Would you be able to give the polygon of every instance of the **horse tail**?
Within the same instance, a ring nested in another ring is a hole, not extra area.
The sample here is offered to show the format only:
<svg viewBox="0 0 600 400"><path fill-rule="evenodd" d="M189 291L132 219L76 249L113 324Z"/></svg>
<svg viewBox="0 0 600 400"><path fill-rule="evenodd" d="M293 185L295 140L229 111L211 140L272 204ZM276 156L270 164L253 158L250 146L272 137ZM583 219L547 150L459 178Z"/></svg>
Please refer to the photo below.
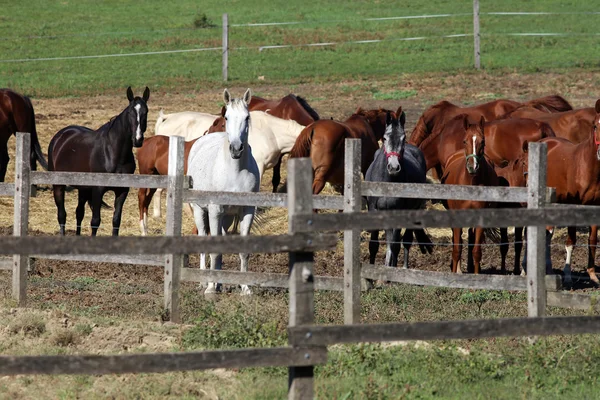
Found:
<svg viewBox="0 0 600 400"><path fill-rule="evenodd" d="M32 154L37 160L42 168L47 171L48 169L48 163L45 158L42 151L37 133L36 126L34 109L30 99L25 96L23 96L25 100L29 107L30 112L31 128L31 133L30 131L31 138Z"/></svg>
<svg viewBox="0 0 600 400"><path fill-rule="evenodd" d="M424 120L423 115L421 115L410 136L408 143L418 147L425 140L429 134L427 131L427 127Z"/></svg>
<svg viewBox="0 0 600 400"><path fill-rule="evenodd" d="M166 119L167 118L163 112L162 108L159 112L159 115L156 122L155 127L155 135L158 135L159 129L159 127Z"/></svg>
<svg viewBox="0 0 600 400"><path fill-rule="evenodd" d="M296 140L294 145L290 151L290 157L293 158L310 157L311 148L314 132L314 128L309 129L304 129L300 134Z"/></svg>
<svg viewBox="0 0 600 400"><path fill-rule="evenodd" d="M550 113L568 111L573 110L573 108L569 102L560 95L552 95L532 100L524 104L525 106L529 106L542 111Z"/></svg>
<svg viewBox="0 0 600 400"><path fill-rule="evenodd" d="M485 228L484 230L484 234L492 243L499 244L501 243L500 229L498 228Z"/></svg>
<svg viewBox="0 0 600 400"><path fill-rule="evenodd" d="M547 123L543 122L541 122L541 128L540 126L541 134L541 138L556 137L556 135L554 131L551 126Z"/></svg>
<svg viewBox="0 0 600 400"><path fill-rule="evenodd" d="M309 105L305 99L299 96L295 95L293 95L300 104L309 114L313 119L315 121L319 120L320 118L317 112Z"/></svg>

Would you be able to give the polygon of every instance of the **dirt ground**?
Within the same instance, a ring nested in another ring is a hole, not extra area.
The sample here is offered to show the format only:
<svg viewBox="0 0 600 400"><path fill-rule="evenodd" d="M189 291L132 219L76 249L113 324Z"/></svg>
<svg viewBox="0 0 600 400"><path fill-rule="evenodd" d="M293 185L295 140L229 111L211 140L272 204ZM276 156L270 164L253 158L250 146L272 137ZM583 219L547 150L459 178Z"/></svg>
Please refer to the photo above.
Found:
<svg viewBox="0 0 600 400"><path fill-rule="evenodd" d="M306 84L290 86L262 86L252 88L255 94L270 98L277 98L292 92L305 97L323 118L346 119L357 107L397 109L401 104L407 115L407 133L411 130L423 110L428 106L442 99L464 104L475 104L503 97L522 100L558 93L567 98L575 108L593 106L597 98L592 89L600 82L600 72L581 71L569 74L547 74L521 75L514 73L502 75L435 75L416 77L399 74L397 79L388 81L348 81L331 84ZM153 320L160 314L162 299L162 270L158 268L120 264L104 264L37 260L36 275L32 277L29 292L32 306L41 308L46 304L69 304L80 309L102 309L130 313ZM73 124L98 127L120 112L128 103L123 89L123 93L79 98L32 99L36 112L37 128L42 148L46 152L51 137L61 128ZM151 91L147 136L153 135L157 112L201 111L218 114L222 100L222 91L191 92L183 90L176 92ZM58 234L56 210L50 189L41 187L37 197L31 199L29 228L32 235ZM431 234L438 245L432 255L424 256L414 249L411 254L411 267L425 270L448 271L450 261L450 230L437 230ZM341 243L335 252L320 252L316 258L316 273L320 275L342 275L343 254ZM255 231L263 234L286 233L287 221L285 209L261 210L261 227ZM139 235L139 216L136 192L132 190L125 204L120 235ZM287 257L282 254L270 255L252 255L250 262L250 271L287 272ZM13 220L12 199L0 197L0 234L11 235ZM499 250L494 246L486 246L483 259L484 273L499 271ZM561 266L564 255L564 231L559 231L553 242L552 254L555 267ZM75 228L74 214L76 194L71 192L67 194L67 231L73 235ZM75 283L84 278L107 283L108 290L79 290ZM374 93L394 93L416 91L416 96L398 100L374 100ZM0 271L0 298L10 299L10 273ZM577 248L574 253L573 269L580 272L585 268L587 254L584 248ZM150 235L163 235L165 230L165 220L149 218ZM110 235L112 210L103 210L100 235ZM238 256L225 256L224 269L237 269ZM184 234L191 233L193 223L190 216L184 214ZM271 175L269 171L263 179L262 190L269 191ZM367 235L363 234L363 260L368 260ZM89 234L90 211L83 222L83 234ZM229 89L235 97L241 95L246 88L234 87ZM7 182L14 179L14 164L11 160ZM586 288L588 283L582 275L577 287ZM511 246L508 263L511 270L514 259ZM106 194L105 201L112 205L112 194ZM14 155L14 138L8 145ZM191 256L192 265L197 265L197 256ZM587 238L580 233L580 243L585 243ZM381 249L379 255L381 262L385 251ZM466 261L466 248L462 257Z"/></svg>

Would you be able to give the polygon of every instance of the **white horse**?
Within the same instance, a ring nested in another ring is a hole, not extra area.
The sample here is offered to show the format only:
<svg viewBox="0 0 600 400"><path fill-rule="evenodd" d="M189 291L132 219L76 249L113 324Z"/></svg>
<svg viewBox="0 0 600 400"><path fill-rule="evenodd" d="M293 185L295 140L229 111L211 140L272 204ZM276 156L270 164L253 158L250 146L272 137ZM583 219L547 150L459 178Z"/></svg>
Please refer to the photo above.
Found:
<svg viewBox="0 0 600 400"><path fill-rule="evenodd" d="M259 192L260 179L258 166L253 156L253 149L248 143L250 116L248 108L251 98L250 88L246 91L242 99L232 98L226 88L224 93L226 128L226 132L217 132L198 139L191 148L188 158L188 174L193 178L193 189L209 191L240 192ZM249 234L254 217L255 206L204 205L192 203L194 218L200 236L205 236L210 232L214 236L226 234L236 220L239 221L240 234L244 236ZM222 261L222 254L210 253L211 269L221 269ZM241 272L247 272L249 254L240 252ZM213 293L220 290L220 284L211 282L204 293ZM205 270L205 255L201 254L200 268ZM242 294L251 294L249 287L242 285Z"/></svg>
<svg viewBox="0 0 600 400"><path fill-rule="evenodd" d="M253 155L258 165L260 179L266 170L273 168L277 163L282 154L289 153L304 126L292 120L287 120L276 117L261 111L251 111L250 116L249 143L252 149ZM171 114L172 118L178 120L178 126L182 128L187 126L192 127L199 126L203 121L206 114L189 112L183 112L183 113ZM177 135L186 137L186 142L202 136L205 132L200 129L189 129L191 130L179 129ZM161 216L161 195L162 189L157 189L154 199L154 210L153 214L156 218Z"/></svg>

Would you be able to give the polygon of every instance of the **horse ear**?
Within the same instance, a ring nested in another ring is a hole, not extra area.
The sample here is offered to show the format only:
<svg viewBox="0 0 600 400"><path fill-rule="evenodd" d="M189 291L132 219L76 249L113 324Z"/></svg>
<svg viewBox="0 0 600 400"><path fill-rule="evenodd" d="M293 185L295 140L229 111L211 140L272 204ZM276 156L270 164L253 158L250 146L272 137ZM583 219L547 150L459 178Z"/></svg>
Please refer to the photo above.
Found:
<svg viewBox="0 0 600 400"><path fill-rule="evenodd" d="M403 126L405 125L406 117L406 116L404 111L401 111L401 106L398 111L401 112L399 119L400 124Z"/></svg>
<svg viewBox="0 0 600 400"><path fill-rule="evenodd" d="M595 105L595 109L596 113L600 113L600 99L598 99Z"/></svg>
<svg viewBox="0 0 600 400"><path fill-rule="evenodd" d="M251 90L249 87L244 94L243 99L247 106L248 104L249 106L252 96Z"/></svg>
<svg viewBox="0 0 600 400"><path fill-rule="evenodd" d="M386 111L386 125L390 125L392 122L392 116L390 111Z"/></svg>
<svg viewBox="0 0 600 400"><path fill-rule="evenodd" d="M354 113L355 114L360 114L362 112L362 108L359 106Z"/></svg>
<svg viewBox="0 0 600 400"><path fill-rule="evenodd" d="M134 100L134 96L130 85L127 89L127 97L130 102L132 102Z"/></svg>
<svg viewBox="0 0 600 400"><path fill-rule="evenodd" d="M523 153L528 153L528 141L526 141L528 140L524 141L522 148Z"/></svg>
<svg viewBox="0 0 600 400"><path fill-rule="evenodd" d="M148 87L146 87L143 94L143 99L146 103L149 99L150 93L150 91Z"/></svg>
<svg viewBox="0 0 600 400"><path fill-rule="evenodd" d="M223 96L223 97L225 104L229 104L231 100L231 96L228 90L229 89L224 89Z"/></svg>
<svg viewBox="0 0 600 400"><path fill-rule="evenodd" d="M221 116L224 117L225 117L226 110L226 106L222 106L221 112Z"/></svg>
<svg viewBox="0 0 600 400"><path fill-rule="evenodd" d="M463 114L463 119L464 129L467 130L468 130L470 124L469 121L468 116L464 115Z"/></svg>

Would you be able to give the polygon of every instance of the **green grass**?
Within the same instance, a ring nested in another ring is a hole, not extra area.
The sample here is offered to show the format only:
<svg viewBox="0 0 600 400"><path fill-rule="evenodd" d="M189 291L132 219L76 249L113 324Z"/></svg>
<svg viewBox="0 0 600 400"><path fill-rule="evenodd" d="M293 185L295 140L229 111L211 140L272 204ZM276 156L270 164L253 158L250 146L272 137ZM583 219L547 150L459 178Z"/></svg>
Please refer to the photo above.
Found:
<svg viewBox="0 0 600 400"><path fill-rule="evenodd" d="M230 84L299 83L310 81L334 81L342 78L363 78L429 72L452 73L471 70L473 51L471 37L439 39L443 35L472 33L472 19L469 15L446 18L364 21L365 18L411 15L472 12L472 1L394 2L390 0L364 3L339 0L309 4L277 0L226 3L210 0L199 4L190 0L173 2L91 1L52 2L34 0L5 4L0 19L0 60L118 54L217 47L221 45L221 15L227 11L231 25L247 23L301 21L294 25L247 27L230 26ZM0 78L3 84L31 95L42 96L93 94L120 91L128 85L166 91L174 89L202 90L207 87L221 86L221 51L202 52L91 59L0 63ZM487 70L501 73L516 69L523 72L558 71L576 67L598 67L600 59L596 51L595 21L596 15L498 16L482 15L482 64ZM481 12L502 11L594 11L590 4L583 2L535 1L525 2L512 1L481 4ZM323 47L302 47L258 50L263 45L297 45L322 42L344 43L368 39L384 40L383 43L351 44ZM570 37L514 37L505 35L512 32L559 32L582 35ZM428 40L402 41L397 39L421 36L436 37Z"/></svg>

